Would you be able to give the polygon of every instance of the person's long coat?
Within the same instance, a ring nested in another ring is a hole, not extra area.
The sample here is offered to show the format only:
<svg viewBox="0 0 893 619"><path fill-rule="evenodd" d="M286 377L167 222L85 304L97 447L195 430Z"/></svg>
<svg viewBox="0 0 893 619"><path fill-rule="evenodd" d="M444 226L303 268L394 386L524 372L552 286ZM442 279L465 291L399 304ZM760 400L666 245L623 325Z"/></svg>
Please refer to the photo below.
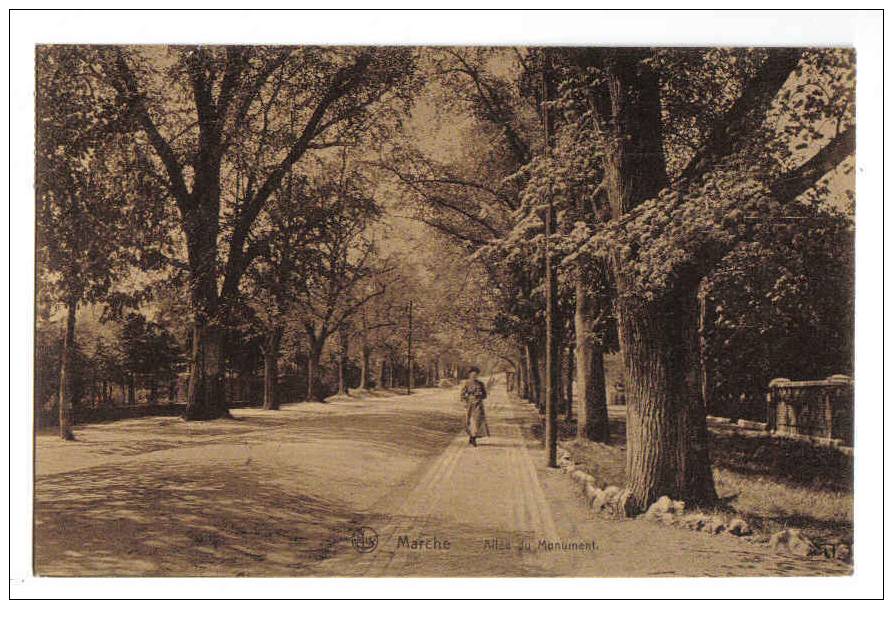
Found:
<svg viewBox="0 0 893 619"><path fill-rule="evenodd" d="M483 401L487 396L486 388L483 383L475 379L467 381L463 387L461 394L461 398L466 405L466 431L470 437L476 437L489 436L489 431L486 420Z"/></svg>

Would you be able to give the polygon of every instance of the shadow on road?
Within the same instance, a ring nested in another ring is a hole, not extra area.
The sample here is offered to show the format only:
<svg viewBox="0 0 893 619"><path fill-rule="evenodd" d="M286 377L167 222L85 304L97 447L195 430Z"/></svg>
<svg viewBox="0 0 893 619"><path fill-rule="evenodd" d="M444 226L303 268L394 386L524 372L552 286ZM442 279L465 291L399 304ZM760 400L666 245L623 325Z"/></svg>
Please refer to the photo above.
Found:
<svg viewBox="0 0 893 619"><path fill-rule="evenodd" d="M300 574L310 565L328 556L366 516L359 515L344 506L268 483L264 471L253 468L240 473L214 465L153 464L149 469L143 466L108 467L57 475L37 482L35 564L39 576L193 575L245 576L271 574Z"/></svg>

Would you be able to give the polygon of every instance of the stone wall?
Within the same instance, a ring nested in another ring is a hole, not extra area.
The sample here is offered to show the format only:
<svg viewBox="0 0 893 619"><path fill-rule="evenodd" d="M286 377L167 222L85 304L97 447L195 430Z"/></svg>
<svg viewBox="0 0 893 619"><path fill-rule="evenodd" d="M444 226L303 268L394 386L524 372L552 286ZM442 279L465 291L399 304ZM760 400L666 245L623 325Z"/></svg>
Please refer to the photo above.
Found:
<svg viewBox="0 0 893 619"><path fill-rule="evenodd" d="M767 424L769 429L777 434L797 436L807 436L839 442L847 446L852 446L853 436L853 379L844 375L835 375L824 380L794 381L784 378L776 378L770 382L767 398L768 404Z"/></svg>

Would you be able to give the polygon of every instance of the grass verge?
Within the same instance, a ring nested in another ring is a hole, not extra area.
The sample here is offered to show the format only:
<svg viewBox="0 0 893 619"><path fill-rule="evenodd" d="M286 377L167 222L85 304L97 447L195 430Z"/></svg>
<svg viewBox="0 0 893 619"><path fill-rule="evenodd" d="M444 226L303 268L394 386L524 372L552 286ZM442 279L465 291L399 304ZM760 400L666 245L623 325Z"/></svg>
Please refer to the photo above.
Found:
<svg viewBox="0 0 893 619"><path fill-rule="evenodd" d="M798 528L818 544L837 543L852 544L853 530L852 457L829 448L784 438L739 431L735 429L710 427L710 448L716 487L720 500L715 510L740 516L750 524L757 538L768 538L772 533L789 528ZM625 422L620 415L611 415L611 439L606 445L577 439L573 421L561 420L560 428L561 445L568 451L575 462L595 478L600 486L623 486L625 479ZM542 437L541 423L530 428L535 436Z"/></svg>

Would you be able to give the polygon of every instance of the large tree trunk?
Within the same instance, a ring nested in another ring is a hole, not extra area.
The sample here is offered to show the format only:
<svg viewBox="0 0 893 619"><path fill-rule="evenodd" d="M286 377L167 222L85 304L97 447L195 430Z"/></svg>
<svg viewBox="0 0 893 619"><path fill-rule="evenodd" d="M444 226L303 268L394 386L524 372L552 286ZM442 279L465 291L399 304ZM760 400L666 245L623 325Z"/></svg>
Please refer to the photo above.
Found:
<svg viewBox="0 0 893 619"><path fill-rule="evenodd" d="M592 441L605 442L609 439L609 429L602 347L595 342L593 311L591 298L587 291L585 282L580 278L576 285L575 325L577 386L579 391L580 406L577 416L577 437Z"/></svg>
<svg viewBox="0 0 893 619"><path fill-rule="evenodd" d="M627 483L622 502L623 511L629 515L641 512L657 499L665 495L692 505L707 505L716 501L716 495L708 452L706 419L700 391L697 332L697 307L694 289L660 303L645 306L629 307L634 301L621 302L619 327L629 387L627 403Z"/></svg>
<svg viewBox="0 0 893 619"><path fill-rule="evenodd" d="M665 495L692 505L707 506L717 499L709 457L707 425L701 390L697 322L697 301L694 288L681 287L671 299L645 305L635 300L620 300L618 328L627 376L627 480L621 503L622 511L628 515L639 513L660 497Z"/></svg>
<svg viewBox="0 0 893 619"><path fill-rule="evenodd" d="M280 353L281 336L282 332L281 328L274 327L268 331L263 347L264 367L264 383L263 410L279 410L280 404L280 398L278 382L278 360Z"/></svg>
<svg viewBox="0 0 893 619"><path fill-rule="evenodd" d="M65 440L74 440L74 435L72 431L73 419L72 420L73 398L74 351L76 346L75 334L76 322L77 301L69 301L67 308L66 327L63 342L63 347L60 368L59 399L59 421L60 437Z"/></svg>
<svg viewBox="0 0 893 619"><path fill-rule="evenodd" d="M187 399L187 406L183 417L188 420L204 420L230 416L226 402L224 373L225 367L223 344L223 331L218 327L209 326L200 318L193 326L193 344L190 365L190 375Z"/></svg>
<svg viewBox="0 0 893 619"><path fill-rule="evenodd" d="M217 269L220 197L220 160L217 147L219 138L205 123L199 123L199 155L194 165L194 186L195 204L188 208L185 218L190 267L191 304L195 315L189 384L185 420L202 420L229 417L225 385L225 332L219 321L225 312L225 303L218 291L218 276ZM227 284L225 280L223 288L226 294Z"/></svg>
<svg viewBox="0 0 893 619"><path fill-rule="evenodd" d="M706 442L707 432L698 379L696 284L677 285L677 293L661 302L641 300L625 294L629 288L623 281L625 263L615 256L611 264L618 290L618 329L627 376L627 480L620 506L627 515L640 512L662 495L700 505L716 500ZM595 92L592 100L602 138L605 192L614 218L619 218L644 201L655 196L667 183L663 146L660 94L661 86L657 75L646 61L651 51L638 49L593 52L601 57L606 89Z"/></svg>

